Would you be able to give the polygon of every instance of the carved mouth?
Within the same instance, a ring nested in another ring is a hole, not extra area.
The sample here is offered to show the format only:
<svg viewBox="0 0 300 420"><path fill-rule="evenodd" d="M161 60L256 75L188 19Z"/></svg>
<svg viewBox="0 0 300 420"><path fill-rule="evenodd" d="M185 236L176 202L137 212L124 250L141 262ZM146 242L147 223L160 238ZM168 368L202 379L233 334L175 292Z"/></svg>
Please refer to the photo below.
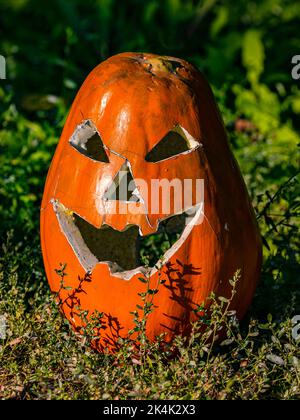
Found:
<svg viewBox="0 0 300 420"><path fill-rule="evenodd" d="M160 221L156 232L146 236L141 236L138 225L129 225L122 231L117 230L103 223L100 228L93 226L77 214L71 211L58 201L53 199L52 204L61 228L79 261L86 271L92 271L97 264L104 263L108 265L111 273L127 281L137 273L151 274L165 264L179 248L187 238L193 227L203 212L201 205L196 205L185 211Z"/></svg>

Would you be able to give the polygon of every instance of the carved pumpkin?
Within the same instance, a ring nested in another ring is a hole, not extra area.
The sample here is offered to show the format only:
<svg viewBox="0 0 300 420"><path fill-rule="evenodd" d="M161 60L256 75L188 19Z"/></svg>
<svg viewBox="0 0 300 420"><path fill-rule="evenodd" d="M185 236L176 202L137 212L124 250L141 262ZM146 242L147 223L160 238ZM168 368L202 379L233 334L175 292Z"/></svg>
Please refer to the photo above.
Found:
<svg viewBox="0 0 300 420"><path fill-rule="evenodd" d="M46 271L51 290L59 291L61 278L55 273L60 263L66 263L65 285L73 291L62 289L60 292L65 314L76 329L83 323L74 312L74 305L92 313L96 310L104 314L103 325L97 345L99 350L116 348L118 336L125 336L134 326L132 312L140 302L140 293L145 292L146 284L139 278L148 277L150 289L159 289L153 296L154 311L149 316L146 332L150 340L162 333L166 333L165 340L171 340L177 334L187 334L196 316L193 310L205 301L211 292L224 296L230 296L229 280L237 269L241 269L241 276L232 305L240 319L244 315L251 301L259 276L261 261L261 243L256 223L245 186L228 144L222 121L207 83L201 74L190 64L180 59L149 54L123 53L112 57L95 68L84 82L73 104L52 162L46 182L41 212L41 242ZM162 209L165 198L163 188L154 189L150 183L154 180L171 182L175 179L182 183L187 179L192 181L188 194L182 193L172 196L168 207ZM118 189L125 178L135 187L126 189L126 199L110 193ZM162 258L152 246L167 234ZM204 180L204 208L200 205L197 180ZM143 180L148 189L147 198L135 180ZM141 262L141 251L149 255L149 268ZM184 194L189 196L189 206L181 203ZM120 205L123 211L115 211ZM149 205L154 203L155 211Z"/></svg>

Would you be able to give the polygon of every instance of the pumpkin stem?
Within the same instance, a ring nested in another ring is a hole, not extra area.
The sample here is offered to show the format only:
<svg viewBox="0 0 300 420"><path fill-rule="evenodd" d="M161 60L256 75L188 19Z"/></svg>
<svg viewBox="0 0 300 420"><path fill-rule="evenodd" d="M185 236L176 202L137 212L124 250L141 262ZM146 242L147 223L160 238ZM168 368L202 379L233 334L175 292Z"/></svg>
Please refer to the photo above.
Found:
<svg viewBox="0 0 300 420"><path fill-rule="evenodd" d="M145 60L145 64L152 73L161 73L161 72L165 73L169 73L174 72L174 69L172 63L163 57L152 57Z"/></svg>

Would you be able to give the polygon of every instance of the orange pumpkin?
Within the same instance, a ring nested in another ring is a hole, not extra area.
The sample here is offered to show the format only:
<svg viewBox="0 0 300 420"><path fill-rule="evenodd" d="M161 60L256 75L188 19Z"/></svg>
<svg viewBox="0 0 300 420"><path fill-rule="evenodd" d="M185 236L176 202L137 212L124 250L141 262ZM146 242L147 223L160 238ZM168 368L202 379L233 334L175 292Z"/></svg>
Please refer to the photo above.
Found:
<svg viewBox="0 0 300 420"><path fill-rule="evenodd" d="M158 290L153 296L154 309L148 318L146 331L150 341L163 332L168 342L177 334L188 334L191 321L197 320L194 309L205 301L212 291L219 295L230 296L229 281L237 269L241 269L241 276L232 305L241 319L250 303L258 281L261 263L261 241L253 212L243 180L229 147L222 121L209 86L201 74L192 65L181 59L150 54L124 53L112 57L95 68L84 82L72 106L48 174L41 209L41 241L45 267L51 290L60 292L65 314L76 329L84 322L75 314L74 305L92 314L95 310L103 313L104 319L97 346L99 350L116 348L119 336L125 336L134 326L132 313L140 303L140 295L147 286L140 278L148 277L150 289ZM164 180L172 184L175 179L183 185L186 179L193 183L188 192L189 205L182 204L183 190L169 199L169 206L163 207L166 195L162 188L153 188L152 180ZM135 188L127 189L126 198L111 194L119 188L125 178L130 179ZM61 262L66 264L65 284L70 290L60 289L60 279L55 271ZM161 258L151 247L165 235L164 253ZM197 180L204 180L204 207L200 204ZM139 250L150 254L150 267L141 262ZM146 194L139 185L138 180L143 180Z"/></svg>

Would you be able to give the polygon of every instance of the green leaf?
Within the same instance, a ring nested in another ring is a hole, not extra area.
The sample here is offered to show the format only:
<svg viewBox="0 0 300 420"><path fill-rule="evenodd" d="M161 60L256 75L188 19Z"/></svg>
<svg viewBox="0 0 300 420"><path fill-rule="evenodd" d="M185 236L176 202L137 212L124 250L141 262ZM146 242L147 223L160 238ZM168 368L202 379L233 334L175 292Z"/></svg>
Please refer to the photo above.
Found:
<svg viewBox="0 0 300 420"><path fill-rule="evenodd" d="M268 361L269 361L274 364L281 365L281 366L285 365L285 362L281 357L274 354L268 354L266 357Z"/></svg>
<svg viewBox="0 0 300 420"><path fill-rule="evenodd" d="M251 29L246 32L243 39L242 48L242 62L245 67L247 71L247 77L252 86L259 82L259 78L264 68L264 58L265 60L264 46L262 42L262 34L260 31Z"/></svg>
<svg viewBox="0 0 300 420"><path fill-rule="evenodd" d="M223 6L221 7L219 7L217 13L216 17L213 22L211 26L211 34L214 38L219 33L228 22L229 18L229 11L227 7Z"/></svg>

